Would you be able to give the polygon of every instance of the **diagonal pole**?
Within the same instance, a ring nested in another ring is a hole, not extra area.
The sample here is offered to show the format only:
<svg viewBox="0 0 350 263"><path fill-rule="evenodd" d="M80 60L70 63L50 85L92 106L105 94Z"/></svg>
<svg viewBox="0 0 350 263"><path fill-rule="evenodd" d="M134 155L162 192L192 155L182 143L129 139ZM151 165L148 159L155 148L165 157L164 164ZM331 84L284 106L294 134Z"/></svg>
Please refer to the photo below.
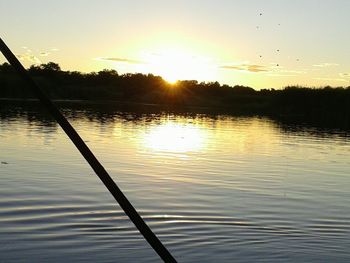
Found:
<svg viewBox="0 0 350 263"><path fill-rule="evenodd" d="M0 49L3 54L11 65L14 67L17 72L44 106L51 114L59 124L95 172L124 211L140 232L164 262L176 262L175 258L170 253L153 232L138 213L130 202L110 176L85 143L77 132L47 96L42 91L39 87L29 75L27 71L3 41L0 37Z"/></svg>

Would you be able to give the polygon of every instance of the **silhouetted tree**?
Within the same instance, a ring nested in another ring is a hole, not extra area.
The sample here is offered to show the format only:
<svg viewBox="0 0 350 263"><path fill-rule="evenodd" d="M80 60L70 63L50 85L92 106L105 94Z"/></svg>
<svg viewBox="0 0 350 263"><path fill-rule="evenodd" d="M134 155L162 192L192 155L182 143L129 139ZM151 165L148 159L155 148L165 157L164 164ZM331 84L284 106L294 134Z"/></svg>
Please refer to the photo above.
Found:
<svg viewBox="0 0 350 263"><path fill-rule="evenodd" d="M48 62L47 64L41 64L40 67L43 71L48 71L57 72L61 71L61 70L60 66L56 63L52 62Z"/></svg>

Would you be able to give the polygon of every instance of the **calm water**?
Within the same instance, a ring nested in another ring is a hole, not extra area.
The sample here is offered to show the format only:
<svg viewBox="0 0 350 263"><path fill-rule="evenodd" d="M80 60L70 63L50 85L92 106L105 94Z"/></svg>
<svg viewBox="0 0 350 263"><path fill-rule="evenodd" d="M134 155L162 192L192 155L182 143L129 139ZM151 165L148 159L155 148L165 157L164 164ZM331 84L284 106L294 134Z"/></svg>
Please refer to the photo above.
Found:
<svg viewBox="0 0 350 263"><path fill-rule="evenodd" d="M94 114L82 111L64 110L66 115L151 227L180 262L350 262L350 138L346 132L330 132L282 126L266 118L193 115L179 115L166 113L150 114L140 114L116 112L112 114ZM1 113L0 127L0 262L160 262L157 256L117 205L58 126L48 118L35 113L12 109Z"/></svg>

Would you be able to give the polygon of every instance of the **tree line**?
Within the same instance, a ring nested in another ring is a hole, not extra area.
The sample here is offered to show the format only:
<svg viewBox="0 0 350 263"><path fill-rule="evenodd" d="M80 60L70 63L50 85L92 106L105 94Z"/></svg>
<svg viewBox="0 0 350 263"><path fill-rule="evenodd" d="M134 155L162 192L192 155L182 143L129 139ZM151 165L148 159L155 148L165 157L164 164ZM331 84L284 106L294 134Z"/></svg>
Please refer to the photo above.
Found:
<svg viewBox="0 0 350 263"><path fill-rule="evenodd" d="M184 80L171 84L160 77L152 74L130 73L120 75L116 70L103 70L98 72L84 73L73 71L63 71L57 63L50 62L46 64L33 65L28 69L29 73L51 99L60 100L114 101L171 105L175 107L190 107L195 106L199 107L218 108L228 112L232 111L255 114L267 114L297 116L320 119L325 121L333 119L337 119L350 124L350 87L337 87L309 88L297 86L289 86L282 89L264 89L257 91L250 87L238 85L234 86L222 85L217 82L199 82L195 80ZM34 97L21 81L8 62L0 65L0 98L30 99Z"/></svg>

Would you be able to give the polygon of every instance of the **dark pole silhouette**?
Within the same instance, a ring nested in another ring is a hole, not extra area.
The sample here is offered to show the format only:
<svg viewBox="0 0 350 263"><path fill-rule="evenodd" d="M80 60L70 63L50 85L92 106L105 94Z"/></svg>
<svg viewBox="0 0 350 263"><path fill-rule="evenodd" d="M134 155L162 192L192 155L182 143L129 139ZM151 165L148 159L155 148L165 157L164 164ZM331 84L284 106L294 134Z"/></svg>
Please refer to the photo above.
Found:
<svg viewBox="0 0 350 263"><path fill-rule="evenodd" d="M92 168L113 196L120 206L128 216L151 246L158 254L164 262L176 262L175 259L152 231L141 217L104 168L73 127L46 95L42 91L39 87L29 75L27 71L3 41L0 37L0 49L1 51L8 61L15 69L43 105L51 114L56 120Z"/></svg>

